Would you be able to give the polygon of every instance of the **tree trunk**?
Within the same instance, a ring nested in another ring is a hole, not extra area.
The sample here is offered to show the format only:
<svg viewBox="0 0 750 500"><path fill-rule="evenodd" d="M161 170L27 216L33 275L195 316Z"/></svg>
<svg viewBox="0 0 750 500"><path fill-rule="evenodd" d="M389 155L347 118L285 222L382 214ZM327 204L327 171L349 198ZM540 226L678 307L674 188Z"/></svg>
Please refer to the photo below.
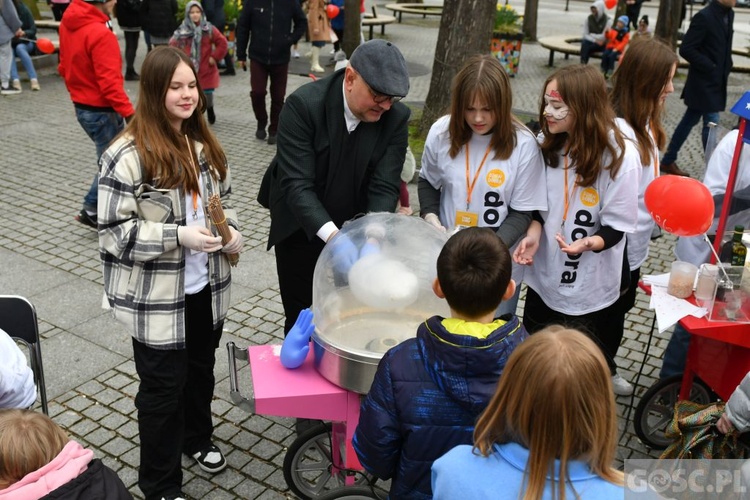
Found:
<svg viewBox="0 0 750 500"><path fill-rule="evenodd" d="M668 43L673 47L676 47L677 35L683 18L684 0L661 0L659 6L657 21L654 33L656 37L661 39Z"/></svg>
<svg viewBox="0 0 750 500"><path fill-rule="evenodd" d="M494 24L496 0L445 0L433 62L431 82L420 125L420 133L425 136L436 119L446 112L450 103L451 85L454 76L469 56L476 54L489 54L492 28Z"/></svg>
<svg viewBox="0 0 750 500"><path fill-rule="evenodd" d="M345 0L344 17L345 15L344 30L344 39L341 41L342 47L348 58L360 43L360 0Z"/></svg>
<svg viewBox="0 0 750 500"><path fill-rule="evenodd" d="M524 11L523 28L522 27L525 39L529 41L537 41L537 32L538 10L538 0L526 0Z"/></svg>

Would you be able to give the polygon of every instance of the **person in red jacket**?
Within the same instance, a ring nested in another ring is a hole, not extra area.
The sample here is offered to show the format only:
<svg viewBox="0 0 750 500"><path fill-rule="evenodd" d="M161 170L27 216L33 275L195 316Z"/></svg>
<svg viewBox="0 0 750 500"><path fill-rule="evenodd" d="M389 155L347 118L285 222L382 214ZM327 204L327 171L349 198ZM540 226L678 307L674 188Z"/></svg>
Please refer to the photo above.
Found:
<svg viewBox="0 0 750 500"><path fill-rule="evenodd" d="M96 145L97 162L111 141L124 127L123 119L129 119L134 113L134 109L123 87L122 63L119 44L109 22L117 0L72 0L60 25L60 60L58 71L63 78L74 105L77 118L83 129ZM92 228L97 228L98 169L76 220Z"/></svg>
<svg viewBox="0 0 750 500"><path fill-rule="evenodd" d="M227 40L221 32L207 20L200 2L194 0L188 2L185 8L185 18L168 43L189 55L198 74L198 79L206 97L206 105L208 122L213 125L216 119L215 115L213 94L220 81L217 62L223 59L227 51Z"/></svg>
<svg viewBox="0 0 750 500"><path fill-rule="evenodd" d="M602 72L607 79L613 74L615 64L621 55L625 50L630 39L629 28L629 18L625 15L618 17L615 27L606 31L605 36L607 42L602 56L601 65Z"/></svg>

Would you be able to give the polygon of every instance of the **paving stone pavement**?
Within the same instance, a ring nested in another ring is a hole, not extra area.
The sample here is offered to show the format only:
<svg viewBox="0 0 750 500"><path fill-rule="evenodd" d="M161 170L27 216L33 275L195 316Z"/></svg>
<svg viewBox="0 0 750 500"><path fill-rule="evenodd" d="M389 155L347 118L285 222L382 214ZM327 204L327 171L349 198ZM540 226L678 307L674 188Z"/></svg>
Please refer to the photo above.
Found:
<svg viewBox="0 0 750 500"><path fill-rule="evenodd" d="M103 290L96 233L73 220L94 173L94 147L76 121L64 84L51 68L43 68L40 75L41 91L32 93L25 88L22 94L0 99L0 128L2 237L0 241L0 293L25 295L35 304L39 318L51 416L74 438L90 448L118 473L137 498L142 498L137 486L138 432L134 402L137 386L129 334L100 308ZM224 77L215 97L217 121L213 128L226 150L233 172L234 204L238 209L246 244L239 267L234 270L233 295L222 344L230 340L241 346L280 343L283 319L272 253L265 250L269 214L254 201L261 177L276 148L255 139L247 72L234 77ZM192 498L216 499L233 498L292 498L281 472L285 451L295 438L292 419L250 415L239 408L229 398L228 368L224 348L217 353L217 386L213 406L216 443L226 452L229 468L216 476L209 476L185 458L184 491ZM655 382L668 335L655 335L649 354L644 355L653 316L642 293L627 320L627 329L618 360L622 375L632 381L645 359L636 397ZM400 46L412 68L425 68L424 75L413 77L407 104L421 106L427 94L439 20L406 15L402 24L388 25L386 38ZM552 70L546 66L548 52L534 43L524 44L519 74L512 80L515 109L537 111L542 84ZM588 2L571 2L571 10L565 13L561 2L542 0L539 12L539 36L577 32L588 10ZM651 243L651 255L641 270L646 274L667 271L675 238L667 235ZM703 160L697 127L680 153L679 164L695 177L701 177ZM618 460L656 455L637 440L630 425L620 441ZM676 92L668 99L665 123L670 134L685 109L679 97L686 73L681 70L675 82ZM730 107L748 87L748 76L732 74L729 87ZM735 22L735 46L746 45L747 15L740 11ZM309 81L305 76L289 75L288 92ZM617 398L621 417L630 411L631 398ZM138 84L126 81L127 92L135 102ZM643 11L655 20L657 5L646 4ZM722 113L722 125L731 127L735 120L729 113ZM248 369L240 373L243 388L249 391ZM556 67L577 62L558 57ZM417 205L416 188L411 185L413 207ZM141 42L139 62L145 53Z"/></svg>

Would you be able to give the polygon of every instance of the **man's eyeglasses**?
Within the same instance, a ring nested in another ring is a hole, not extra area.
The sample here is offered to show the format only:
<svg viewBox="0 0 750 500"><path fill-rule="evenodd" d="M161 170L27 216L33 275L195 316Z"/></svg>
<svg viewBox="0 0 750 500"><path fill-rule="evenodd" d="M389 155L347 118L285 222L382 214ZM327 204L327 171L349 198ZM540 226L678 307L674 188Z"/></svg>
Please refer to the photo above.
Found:
<svg viewBox="0 0 750 500"><path fill-rule="evenodd" d="M360 75L361 80L367 88L376 104L381 104L389 100L391 104L393 104L402 100L404 96L391 96L375 92L365 81Z"/></svg>

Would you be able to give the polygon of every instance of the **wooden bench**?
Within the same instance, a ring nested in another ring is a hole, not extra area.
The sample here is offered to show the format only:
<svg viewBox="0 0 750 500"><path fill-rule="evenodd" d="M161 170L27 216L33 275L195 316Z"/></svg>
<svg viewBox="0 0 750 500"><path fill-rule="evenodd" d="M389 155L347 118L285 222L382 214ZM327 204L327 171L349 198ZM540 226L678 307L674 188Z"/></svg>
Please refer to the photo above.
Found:
<svg viewBox="0 0 750 500"><path fill-rule="evenodd" d="M381 35L385 35L385 26L395 22L396 18L394 16L386 15L378 15L377 8L374 4L372 7L372 14L365 13L361 22L363 27L369 27L369 40L372 40L374 35L374 26L381 26Z"/></svg>
<svg viewBox="0 0 750 500"><path fill-rule="evenodd" d="M41 19L39 20L35 20L35 24L38 29L42 29L53 30L59 32L60 25L60 21L57 21L49 19Z"/></svg>
<svg viewBox="0 0 750 500"><path fill-rule="evenodd" d="M427 15L433 15L442 16L443 10L443 4L415 3L390 3L385 5L387 9L398 15L398 22L401 23L403 13L418 14L426 18Z"/></svg>
<svg viewBox="0 0 750 500"><path fill-rule="evenodd" d="M582 38L579 36L550 36L537 39L541 47L550 50L548 62L548 66L553 67L555 52L563 53L566 60L572 55L580 56ZM746 58L743 62L734 61L732 72L741 73L750 73L750 50L734 48L732 51L733 55ZM680 56L678 66L681 68L689 68L689 63ZM589 57L601 58L601 52L594 52Z"/></svg>

